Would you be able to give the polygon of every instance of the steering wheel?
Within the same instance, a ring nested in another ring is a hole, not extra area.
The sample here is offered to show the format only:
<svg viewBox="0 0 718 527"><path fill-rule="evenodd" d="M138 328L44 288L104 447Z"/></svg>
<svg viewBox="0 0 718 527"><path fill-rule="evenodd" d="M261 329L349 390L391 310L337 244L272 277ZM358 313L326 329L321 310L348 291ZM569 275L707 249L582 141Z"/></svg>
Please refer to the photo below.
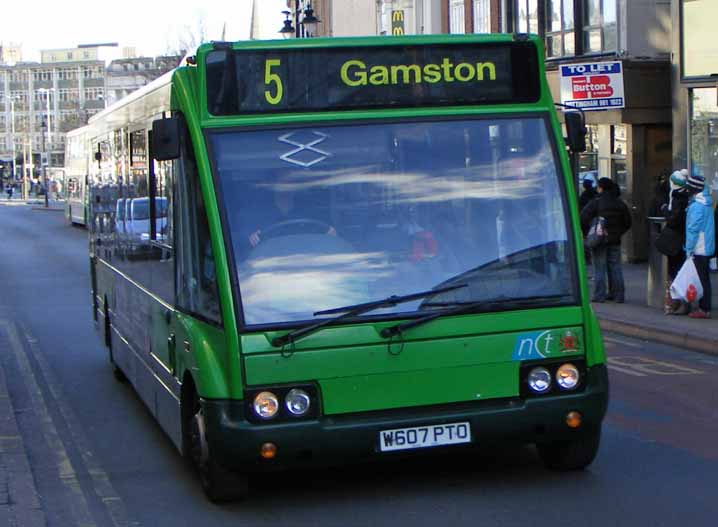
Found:
<svg viewBox="0 0 718 527"><path fill-rule="evenodd" d="M306 233L311 233L324 234L330 231L332 227L328 224L322 221L308 218L301 218L297 219L287 220L276 223L261 231L261 240L265 240L271 238L284 235Z"/></svg>

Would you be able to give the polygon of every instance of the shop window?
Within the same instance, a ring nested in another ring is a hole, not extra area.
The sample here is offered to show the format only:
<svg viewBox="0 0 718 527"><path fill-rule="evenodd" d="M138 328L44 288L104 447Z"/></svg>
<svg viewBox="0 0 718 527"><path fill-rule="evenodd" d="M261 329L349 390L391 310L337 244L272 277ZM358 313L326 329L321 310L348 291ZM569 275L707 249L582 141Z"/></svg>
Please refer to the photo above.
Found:
<svg viewBox="0 0 718 527"><path fill-rule="evenodd" d="M587 125L586 144L586 151L579 155L579 172L581 181L587 176L597 184L598 178L598 154L599 150L598 125Z"/></svg>
<svg viewBox="0 0 718 527"><path fill-rule="evenodd" d="M611 128L611 179L619 186L622 191L626 191L627 185L627 125L613 125Z"/></svg>
<svg viewBox="0 0 718 527"><path fill-rule="evenodd" d="M706 178L706 182L715 189L718 181L718 88L697 88L691 90L690 125L690 168L693 173L702 175Z"/></svg>

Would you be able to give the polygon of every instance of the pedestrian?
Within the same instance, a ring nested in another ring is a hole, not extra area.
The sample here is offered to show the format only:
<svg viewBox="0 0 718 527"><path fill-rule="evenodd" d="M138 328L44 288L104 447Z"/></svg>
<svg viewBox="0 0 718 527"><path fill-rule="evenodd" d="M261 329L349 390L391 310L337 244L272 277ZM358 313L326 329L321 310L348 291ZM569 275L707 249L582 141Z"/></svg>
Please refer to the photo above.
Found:
<svg viewBox="0 0 718 527"><path fill-rule="evenodd" d="M12 200L12 198L14 190L12 183L7 183L5 191L6 189L7 198L8 200Z"/></svg>
<svg viewBox="0 0 718 527"><path fill-rule="evenodd" d="M625 286L621 264L621 237L631 228L632 222L630 212L627 206L620 198L620 189L608 178L600 178L597 187L598 197L589 203L581 212L581 221L583 228L587 230L594 219L602 217L605 221L606 239L604 243L592 249L592 258L594 269L594 288L592 301L601 302L612 300L622 304L625 300ZM606 283L607 275L611 290L609 295L606 290Z"/></svg>
<svg viewBox="0 0 718 527"><path fill-rule="evenodd" d="M685 253L683 249L685 245L686 221L686 214L691 194L686 188L686 175L681 171L675 171L670 177L670 191L668 203L664 207L663 214L667 220L660 237L664 242L669 241L666 245L670 245L669 250L658 242L662 240L657 240L656 245L667 257L667 287L664 306L664 314L684 314L688 312L689 306L680 300L670 298L670 286L685 261Z"/></svg>
<svg viewBox="0 0 718 527"><path fill-rule="evenodd" d="M715 251L715 223L710 192L706 186L704 177L700 175L689 175L686 181L686 187L691 194L689 205L687 210L686 227L686 237L685 248L686 258L692 257L703 288L703 295L699 301L698 307L690 312L688 316L692 318L701 319L710 318L712 292L710 279L709 262Z"/></svg>
<svg viewBox="0 0 718 527"><path fill-rule="evenodd" d="M579 198L579 211L583 210L584 207L597 196L597 192L594 188L593 181L590 177L585 177L582 183L583 189L584 189Z"/></svg>

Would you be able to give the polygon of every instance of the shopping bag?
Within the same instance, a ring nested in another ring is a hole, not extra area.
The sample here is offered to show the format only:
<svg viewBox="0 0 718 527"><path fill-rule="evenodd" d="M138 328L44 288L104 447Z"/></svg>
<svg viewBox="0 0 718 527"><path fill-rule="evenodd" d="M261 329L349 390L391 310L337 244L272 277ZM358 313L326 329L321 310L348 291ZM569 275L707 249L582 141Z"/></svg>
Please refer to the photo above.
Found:
<svg viewBox="0 0 718 527"><path fill-rule="evenodd" d="M604 245L607 241L608 235L605 218L599 216L592 220L589 230L584 242L586 247L590 249L596 249Z"/></svg>
<svg viewBox="0 0 718 527"><path fill-rule="evenodd" d="M670 287L670 293L672 298L676 300L682 300L689 303L701 299L703 295L703 288L692 257L687 258Z"/></svg>

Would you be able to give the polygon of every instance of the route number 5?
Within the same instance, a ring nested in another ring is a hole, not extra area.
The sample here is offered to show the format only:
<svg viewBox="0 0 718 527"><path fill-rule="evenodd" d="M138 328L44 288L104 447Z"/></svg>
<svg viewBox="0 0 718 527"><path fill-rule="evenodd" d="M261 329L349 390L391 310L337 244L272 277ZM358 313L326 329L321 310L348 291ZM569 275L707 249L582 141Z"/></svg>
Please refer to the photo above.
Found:
<svg viewBox="0 0 718 527"><path fill-rule="evenodd" d="M268 89L264 91L265 98L268 103L274 105L279 104L283 96L283 86L282 81L278 73L272 72L272 67L280 67L280 59L269 59L265 61L265 85L268 86L275 85L275 92L274 94Z"/></svg>

